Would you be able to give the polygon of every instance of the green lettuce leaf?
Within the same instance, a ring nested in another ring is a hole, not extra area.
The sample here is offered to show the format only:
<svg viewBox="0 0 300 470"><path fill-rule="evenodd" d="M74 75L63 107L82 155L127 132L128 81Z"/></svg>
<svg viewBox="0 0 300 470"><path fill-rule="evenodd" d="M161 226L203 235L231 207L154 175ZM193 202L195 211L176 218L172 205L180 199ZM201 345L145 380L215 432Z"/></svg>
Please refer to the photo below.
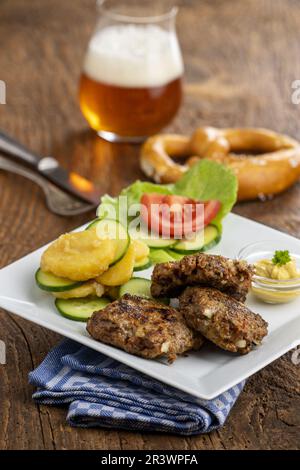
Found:
<svg viewBox="0 0 300 470"><path fill-rule="evenodd" d="M173 187L174 194L185 196L204 201L214 199L220 200L222 206L213 223L221 228L221 221L231 210L236 201L238 185L237 179L231 169L217 162L206 159L202 159L197 164L193 165Z"/></svg>
<svg viewBox="0 0 300 470"><path fill-rule="evenodd" d="M146 193L174 194L172 189L172 185L161 185L149 182L145 182L138 180L130 186L122 190L120 196L128 196L128 206L135 203L139 203L143 194Z"/></svg>
<svg viewBox="0 0 300 470"><path fill-rule="evenodd" d="M204 201L212 199L216 199L220 201L222 205L220 210L213 222L221 232L221 221L231 210L237 198L237 178L229 168L212 160L202 159L184 174L184 175L176 184L163 185L147 182L137 181L128 187L122 190L119 197L113 198L107 195L103 196L97 212L99 216L103 216L107 213L104 208L106 204L110 205L116 210L118 220L119 211L121 204L121 197L126 195L129 208L132 204L139 204L143 193L175 194L185 196Z"/></svg>
<svg viewBox="0 0 300 470"><path fill-rule="evenodd" d="M139 204L142 196L145 193L153 193L170 194L174 194L170 186L168 185L159 185L154 183L148 182L143 182L138 180L128 187L122 190L119 196L115 197L105 194L101 199L101 203L97 210L97 216L101 218L106 217L111 218L115 218L122 222L123 212L122 210L125 196L127 199L127 211L133 204ZM116 216L113 216L113 212L115 212ZM132 219L128 215L128 220Z"/></svg>

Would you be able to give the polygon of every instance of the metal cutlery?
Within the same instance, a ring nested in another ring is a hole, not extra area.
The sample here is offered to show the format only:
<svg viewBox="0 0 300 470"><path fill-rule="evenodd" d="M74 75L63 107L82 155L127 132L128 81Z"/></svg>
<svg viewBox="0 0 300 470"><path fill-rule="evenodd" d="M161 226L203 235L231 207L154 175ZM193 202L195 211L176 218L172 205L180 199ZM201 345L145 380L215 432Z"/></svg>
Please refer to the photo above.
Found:
<svg viewBox="0 0 300 470"><path fill-rule="evenodd" d="M32 152L10 137L2 132L0 132L0 151L15 158L19 162L26 165L32 170L40 174L56 185L82 200L94 205L94 207L99 204L101 192L95 188L94 183L74 172L69 172L61 167L56 159L52 157L42 157Z"/></svg>
<svg viewBox="0 0 300 470"><path fill-rule="evenodd" d="M35 172L16 163L0 156L0 170L4 170L27 178L39 185L42 189L45 195L47 205L50 211L58 215L65 216L75 216L93 210L96 204L92 203L88 203L77 198L65 192Z"/></svg>

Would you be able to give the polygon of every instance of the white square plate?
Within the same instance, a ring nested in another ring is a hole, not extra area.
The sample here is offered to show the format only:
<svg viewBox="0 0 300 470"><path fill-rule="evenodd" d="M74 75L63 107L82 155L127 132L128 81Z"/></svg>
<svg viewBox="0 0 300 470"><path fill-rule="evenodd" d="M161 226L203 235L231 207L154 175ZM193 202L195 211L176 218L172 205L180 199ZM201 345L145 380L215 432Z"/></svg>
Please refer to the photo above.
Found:
<svg viewBox="0 0 300 470"><path fill-rule="evenodd" d="M0 306L7 310L35 323L61 334L107 355L159 380L200 398L211 399L258 371L300 343L300 298L289 304L269 305L260 302L250 295L247 300L247 305L254 311L260 314L269 324L269 333L261 346L245 356L237 356L217 348L210 344L205 345L201 351L189 353L188 357L180 357L171 366L159 361L142 359L92 339L86 331L85 324L65 319L56 311L52 296L41 291L35 284L34 275L40 261L40 257L45 247L43 247L12 264L0 270ZM222 240L211 252L234 258L242 247L252 242L268 240L278 241L278 247L300 252L300 240L234 214L226 216ZM149 278L152 270L138 274Z"/></svg>

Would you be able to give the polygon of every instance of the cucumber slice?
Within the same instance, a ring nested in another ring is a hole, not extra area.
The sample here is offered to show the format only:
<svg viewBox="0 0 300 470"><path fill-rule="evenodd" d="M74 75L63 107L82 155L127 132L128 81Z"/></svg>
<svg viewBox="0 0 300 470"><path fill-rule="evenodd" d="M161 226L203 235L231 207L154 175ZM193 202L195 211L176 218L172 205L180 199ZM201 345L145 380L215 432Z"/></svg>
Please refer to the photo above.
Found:
<svg viewBox="0 0 300 470"><path fill-rule="evenodd" d="M168 254L169 255L175 260L173 261L181 260L185 255L185 254L177 252L172 249L167 249L166 251Z"/></svg>
<svg viewBox="0 0 300 470"><path fill-rule="evenodd" d="M115 220L109 219L95 219L87 228L87 230L94 229L96 228L98 234L100 238L116 239L118 243L116 253L113 262L109 265L112 266L118 262L125 254L129 246L130 240L129 235L127 231L121 223Z"/></svg>
<svg viewBox="0 0 300 470"><path fill-rule="evenodd" d="M182 240L177 243L171 249L177 252L184 254L192 253L200 251L204 251L211 247L211 243L215 241L219 237L219 233L216 227L212 225L208 225L203 231L197 233L194 239L188 240Z"/></svg>
<svg viewBox="0 0 300 470"><path fill-rule="evenodd" d="M168 247L173 245L178 241L175 239L167 239L161 238L157 235L158 236L152 236L147 232L146 231L141 229L139 233L139 239L143 241L145 243L151 248L163 248Z"/></svg>
<svg viewBox="0 0 300 470"><path fill-rule="evenodd" d="M86 230L92 229L91 228L96 226L96 225L101 219L99 218L94 219L85 229Z"/></svg>
<svg viewBox="0 0 300 470"><path fill-rule="evenodd" d="M50 273L42 271L41 269L38 269L35 275L36 282L39 288L46 291L51 292L61 292L74 289L82 285L84 283L80 281L74 281L64 278L58 277Z"/></svg>
<svg viewBox="0 0 300 470"><path fill-rule="evenodd" d="M129 294L151 299L153 299L151 292L151 281L144 278L136 277L131 279L126 283L120 287L120 291L119 294L121 298L125 294ZM158 303L162 303L169 306L170 300L171 299L165 298L161 299L155 299Z"/></svg>
<svg viewBox="0 0 300 470"><path fill-rule="evenodd" d="M215 246L219 243L221 239L221 235L219 233L218 236L204 246L201 251L204 252L209 250Z"/></svg>
<svg viewBox="0 0 300 470"><path fill-rule="evenodd" d="M61 315L69 319L76 321L80 321L84 322L88 320L94 312L102 309L110 303L110 300L105 298L79 298L77 299L56 299L55 304L57 309Z"/></svg>
<svg viewBox="0 0 300 470"><path fill-rule="evenodd" d="M164 248L169 247L175 245L176 241L175 239L171 239L155 238L149 238L147 239L143 239L144 242L151 248Z"/></svg>
<svg viewBox="0 0 300 470"><path fill-rule="evenodd" d="M153 264L163 263L175 261L175 259L167 250L161 249L151 249L150 252L150 259Z"/></svg>
<svg viewBox="0 0 300 470"><path fill-rule="evenodd" d="M142 297L148 298L152 298L150 289L151 285L151 281L147 279L137 277L131 279L120 288L120 297L127 293L132 295L136 295Z"/></svg>
<svg viewBox="0 0 300 470"><path fill-rule="evenodd" d="M152 264L149 258L150 257L145 257L135 262L134 269L134 271L141 271L149 268Z"/></svg>

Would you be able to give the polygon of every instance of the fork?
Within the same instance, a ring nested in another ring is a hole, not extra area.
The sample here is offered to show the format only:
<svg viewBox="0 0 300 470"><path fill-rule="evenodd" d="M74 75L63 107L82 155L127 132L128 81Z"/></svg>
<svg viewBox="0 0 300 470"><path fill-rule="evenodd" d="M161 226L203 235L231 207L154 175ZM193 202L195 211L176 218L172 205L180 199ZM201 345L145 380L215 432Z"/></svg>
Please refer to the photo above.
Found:
<svg viewBox="0 0 300 470"><path fill-rule="evenodd" d="M25 177L39 185L44 192L47 206L51 212L61 216L75 216L95 209L95 206L80 200L65 192L40 176L40 175L12 161L6 159L0 156L0 170L4 170Z"/></svg>

